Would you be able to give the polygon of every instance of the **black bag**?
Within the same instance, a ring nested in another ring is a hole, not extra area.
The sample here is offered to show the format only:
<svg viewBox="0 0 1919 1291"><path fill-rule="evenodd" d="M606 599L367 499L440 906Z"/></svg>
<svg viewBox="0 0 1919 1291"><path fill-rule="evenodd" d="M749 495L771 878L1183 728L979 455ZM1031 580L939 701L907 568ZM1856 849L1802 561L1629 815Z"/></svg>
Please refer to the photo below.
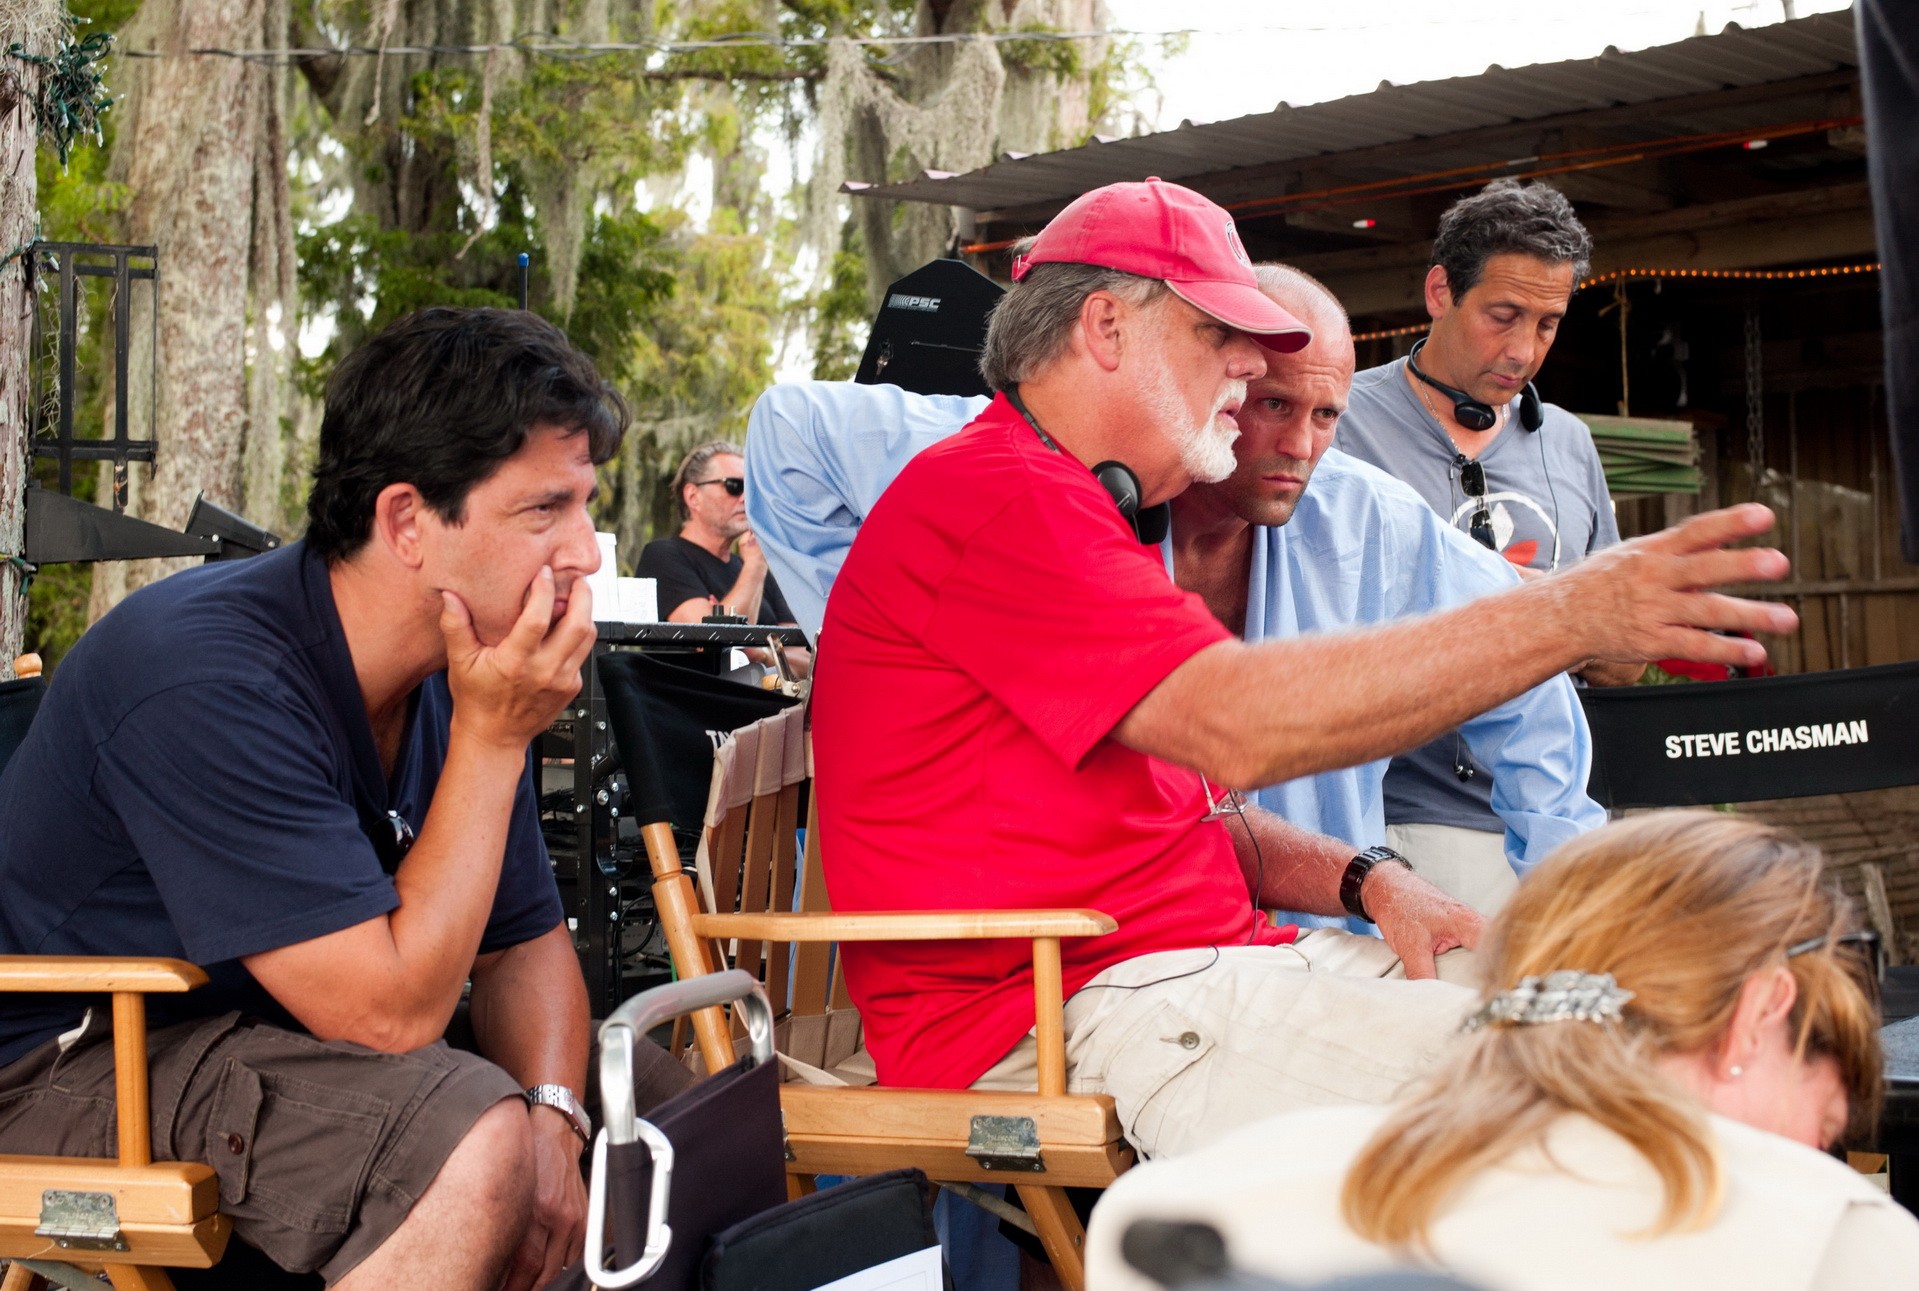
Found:
<svg viewBox="0 0 1919 1291"><path fill-rule="evenodd" d="M652 1291L694 1291L709 1238L785 1201L784 1152L770 1006L750 973L734 969L649 990L623 1003L600 1029L600 1088L604 1123L593 1146L584 1259L589 1279L598 1287L645 1287ZM633 1060L635 1042L654 1027L685 1014L734 1001L743 1003L753 1050L729 1068L666 1100L642 1120L634 1113ZM613 1260L605 1263L609 1235Z"/></svg>
<svg viewBox="0 0 1919 1291"><path fill-rule="evenodd" d="M585 1246L586 1278L602 1288L646 1287L651 1291L811 1291L861 1271L939 1245L931 1218L932 1185L913 1169L866 1177L786 1203L784 1142L770 1005L753 975L737 969L674 983L635 995L600 1027L602 1125L593 1147ZM639 1036L678 1016L735 1001L740 1003L752 1051L732 1067L670 1098L643 1119L634 1114L633 1057ZM941 1283L952 1289L942 1260Z"/></svg>
<svg viewBox="0 0 1919 1291"><path fill-rule="evenodd" d="M919 1169L904 1169L855 1179L782 1205L733 1226L714 1238L703 1262L701 1291L810 1291L883 1263L939 1246L931 1214L936 1189ZM951 1278L942 1270L942 1283L951 1291Z"/></svg>

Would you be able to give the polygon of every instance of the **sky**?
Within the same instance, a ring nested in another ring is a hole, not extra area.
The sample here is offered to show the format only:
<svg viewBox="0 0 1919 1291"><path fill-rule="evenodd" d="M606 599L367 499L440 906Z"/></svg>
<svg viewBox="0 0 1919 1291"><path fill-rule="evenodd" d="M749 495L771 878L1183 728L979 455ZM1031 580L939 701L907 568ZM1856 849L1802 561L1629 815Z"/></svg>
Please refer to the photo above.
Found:
<svg viewBox="0 0 1919 1291"><path fill-rule="evenodd" d="M1731 21L1747 27L1774 24L1786 15L1782 0L1410 0L1207 0L1106 0L1115 29L1161 32L1196 27L1183 52L1168 56L1148 41L1148 63L1158 90L1139 105L1147 121L1169 130L1185 119L1202 123L1273 110L1283 100L1296 106L1374 90L1383 79L1399 84L1479 73L1492 64L1509 67L1599 55L1609 44L1625 50L1670 43L1704 30L1715 34ZM1845 9L1849 0L1791 0L1796 17Z"/></svg>

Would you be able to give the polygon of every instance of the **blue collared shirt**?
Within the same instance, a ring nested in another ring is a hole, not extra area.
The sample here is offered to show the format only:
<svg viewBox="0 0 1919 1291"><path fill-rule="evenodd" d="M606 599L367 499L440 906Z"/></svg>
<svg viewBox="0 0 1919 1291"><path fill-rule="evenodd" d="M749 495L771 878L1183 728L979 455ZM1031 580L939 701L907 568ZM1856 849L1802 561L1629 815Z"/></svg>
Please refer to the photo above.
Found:
<svg viewBox="0 0 1919 1291"><path fill-rule="evenodd" d="M1256 641L1380 624L1457 605L1518 583L1507 563L1446 526L1410 487L1352 457L1330 449L1321 460L1289 524L1255 531L1245 638ZM806 382L775 386L760 397L749 418L746 458L748 517L800 626L816 638L829 591L863 518L893 478L918 451L958 431L987 405L984 398L915 395L891 386ZM1463 725L1466 748L1493 774L1493 806L1505 824L1508 858L1522 874L1564 840L1604 823L1606 813L1585 793L1591 762L1591 740L1571 682L1562 674ZM1292 823L1365 848L1385 842L1382 787L1387 761L1381 760L1261 789L1254 800ZM1304 915L1305 925L1342 922Z"/></svg>

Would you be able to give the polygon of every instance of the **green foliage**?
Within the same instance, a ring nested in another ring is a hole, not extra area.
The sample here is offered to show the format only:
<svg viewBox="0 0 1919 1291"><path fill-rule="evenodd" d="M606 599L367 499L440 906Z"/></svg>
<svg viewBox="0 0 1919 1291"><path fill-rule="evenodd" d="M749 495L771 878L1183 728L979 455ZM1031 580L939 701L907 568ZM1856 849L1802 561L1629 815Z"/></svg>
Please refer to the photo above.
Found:
<svg viewBox="0 0 1919 1291"><path fill-rule="evenodd" d="M1000 58L1009 69L1016 68L1030 72L1046 72L1062 79L1076 78L1083 72L1082 42L1063 40L1032 39L1003 41L998 47ZM1026 24L1012 30L1040 34L1056 33L1059 29L1041 24Z"/></svg>
<svg viewBox="0 0 1919 1291"><path fill-rule="evenodd" d="M855 374L864 349L864 337L869 319L866 267L854 225L850 222L845 226L840 249L833 255L826 286L812 300L812 340L814 356L813 377L818 380L850 380Z"/></svg>
<svg viewBox="0 0 1919 1291"><path fill-rule="evenodd" d="M566 324L570 338L593 358L607 378L636 397L646 392L640 368L638 339L653 329L680 287L681 251L670 242L665 227L645 213L635 211L620 215L603 215L594 220L582 253L580 282L575 306Z"/></svg>

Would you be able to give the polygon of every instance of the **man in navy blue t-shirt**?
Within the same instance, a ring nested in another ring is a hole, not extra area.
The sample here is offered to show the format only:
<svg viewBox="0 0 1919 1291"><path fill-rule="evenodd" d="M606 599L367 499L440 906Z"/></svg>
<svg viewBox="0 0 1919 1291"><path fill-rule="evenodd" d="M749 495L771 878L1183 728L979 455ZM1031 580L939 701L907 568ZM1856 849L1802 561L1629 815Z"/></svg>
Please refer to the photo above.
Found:
<svg viewBox="0 0 1919 1291"><path fill-rule="evenodd" d="M587 1002L538 824L528 744L573 697L595 633L585 579L599 561L587 503L627 424L625 405L555 327L520 311L431 309L399 321L340 364L329 384L305 539L259 559L186 571L134 594L85 635L62 664L27 739L0 780L0 953L180 956L205 966L212 983L192 994L154 997L151 1039L153 1156L211 1164L236 1233L287 1269L320 1271L331 1286L541 1286L581 1251ZM0 995L0 1151L112 1156L112 1064L98 999ZM440 1043L468 982L477 1055Z"/></svg>

